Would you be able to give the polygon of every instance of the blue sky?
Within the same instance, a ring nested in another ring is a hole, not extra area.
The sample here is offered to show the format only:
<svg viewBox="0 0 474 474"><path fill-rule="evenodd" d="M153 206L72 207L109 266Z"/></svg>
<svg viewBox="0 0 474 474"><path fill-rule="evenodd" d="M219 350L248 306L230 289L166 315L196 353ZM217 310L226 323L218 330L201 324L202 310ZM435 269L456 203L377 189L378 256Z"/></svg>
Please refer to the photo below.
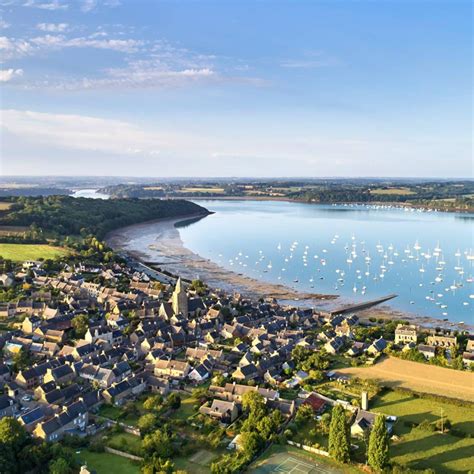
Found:
<svg viewBox="0 0 474 474"><path fill-rule="evenodd" d="M1 156L1 174L42 175L201 176L395 176L472 177L472 5L470 1L247 1L31 0L0 0Z"/></svg>

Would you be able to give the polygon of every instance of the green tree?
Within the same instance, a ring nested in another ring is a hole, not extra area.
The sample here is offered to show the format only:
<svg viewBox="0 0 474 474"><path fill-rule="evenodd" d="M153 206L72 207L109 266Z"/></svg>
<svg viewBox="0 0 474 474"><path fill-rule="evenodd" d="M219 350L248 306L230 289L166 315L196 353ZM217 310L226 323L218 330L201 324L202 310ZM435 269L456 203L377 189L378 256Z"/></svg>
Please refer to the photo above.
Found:
<svg viewBox="0 0 474 474"><path fill-rule="evenodd" d="M244 410L250 413L254 414L262 412L265 413L265 400L261 394L256 391L249 391L243 395L242 400L242 406Z"/></svg>
<svg viewBox="0 0 474 474"><path fill-rule="evenodd" d="M49 464L49 473L52 474L71 474L72 470L69 464L64 458L60 457L59 458L52 460Z"/></svg>
<svg viewBox="0 0 474 474"><path fill-rule="evenodd" d="M142 446L147 457L151 457L156 456L160 458L166 459L172 455L172 445L171 440L168 434L165 431L157 430L152 433L145 435L145 436L142 442Z"/></svg>
<svg viewBox="0 0 474 474"><path fill-rule="evenodd" d="M152 395L148 397L147 398L143 403L143 408L148 411L155 410L159 409L161 405L163 402L163 398L162 396L158 394L159 395Z"/></svg>
<svg viewBox="0 0 474 474"><path fill-rule="evenodd" d="M167 459L163 459L155 455L145 461L144 462L141 469L143 474L170 474L174 472L174 465L171 460Z"/></svg>
<svg viewBox="0 0 474 474"><path fill-rule="evenodd" d="M5 417L0 420L0 456L2 472L7 472L12 474L23 473L22 463L23 459L20 452L31 442L31 439L26 431L20 423L16 419L9 417Z"/></svg>
<svg viewBox="0 0 474 474"><path fill-rule="evenodd" d="M372 428L369 439L368 454L368 464L376 471L380 472L388 464L389 458L389 438L386 426L384 415L378 415Z"/></svg>
<svg viewBox="0 0 474 474"><path fill-rule="evenodd" d="M338 404L333 408L329 433L329 455L340 462L347 463L350 459L350 446L349 429L346 420L345 411L341 405Z"/></svg>
<svg viewBox="0 0 474 474"><path fill-rule="evenodd" d="M158 420L158 419L155 414L150 413L144 415L140 417L137 423L137 425L140 430L141 434L145 434L150 432L156 427Z"/></svg>
<svg viewBox="0 0 474 474"><path fill-rule="evenodd" d="M181 405L181 398L178 393L174 392L173 392L168 396L167 400L168 406L173 409L178 409Z"/></svg>
<svg viewBox="0 0 474 474"><path fill-rule="evenodd" d="M80 339L84 338L89 326L89 320L87 316L82 314L83 315L78 315L73 318L71 322L74 332L76 338Z"/></svg>

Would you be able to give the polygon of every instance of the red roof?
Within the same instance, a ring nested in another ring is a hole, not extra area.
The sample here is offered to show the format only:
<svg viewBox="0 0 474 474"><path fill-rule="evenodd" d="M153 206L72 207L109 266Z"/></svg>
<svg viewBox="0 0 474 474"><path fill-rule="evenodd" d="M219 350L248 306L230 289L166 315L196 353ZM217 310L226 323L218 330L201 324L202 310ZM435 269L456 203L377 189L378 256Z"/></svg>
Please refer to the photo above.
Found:
<svg viewBox="0 0 474 474"><path fill-rule="evenodd" d="M319 412L323 410L326 404L325 400L324 400L317 395L313 393L307 397L303 403L303 405L309 405L312 407L313 411L318 413Z"/></svg>

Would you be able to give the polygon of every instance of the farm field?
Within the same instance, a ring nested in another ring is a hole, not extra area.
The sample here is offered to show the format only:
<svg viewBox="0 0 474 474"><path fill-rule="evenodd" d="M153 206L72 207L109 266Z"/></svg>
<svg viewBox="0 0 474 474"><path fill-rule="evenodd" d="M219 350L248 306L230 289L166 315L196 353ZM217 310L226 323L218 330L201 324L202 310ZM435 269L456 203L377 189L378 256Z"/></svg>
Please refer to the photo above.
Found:
<svg viewBox="0 0 474 474"><path fill-rule="evenodd" d="M10 208L12 204L7 202L0 202L0 211L6 210L10 209Z"/></svg>
<svg viewBox="0 0 474 474"><path fill-rule="evenodd" d="M0 226L0 236L16 236L24 234L29 228L25 226Z"/></svg>
<svg viewBox="0 0 474 474"><path fill-rule="evenodd" d="M218 187L184 187L178 192L187 193L208 193L219 194L224 193L224 188Z"/></svg>
<svg viewBox="0 0 474 474"><path fill-rule="evenodd" d="M4 258L16 261L35 260L40 258L51 259L64 256L68 254L68 251L64 248L51 246L44 244L22 244L0 243L0 256Z"/></svg>
<svg viewBox="0 0 474 474"><path fill-rule="evenodd" d="M382 385L389 386L396 386L412 390L417 392L428 393L437 395L442 394L447 397L455 398L468 401L474 401L474 373L459 371L390 357L385 359L381 362L369 367L357 367L341 369L338 372L362 378L370 378L379 380Z"/></svg>
<svg viewBox="0 0 474 474"><path fill-rule="evenodd" d="M403 187L400 187L396 188L386 188L388 189L381 188L373 189L369 192L372 194L379 195L411 195L416 194L415 192L410 190L409 188Z"/></svg>
<svg viewBox="0 0 474 474"><path fill-rule="evenodd" d="M89 469L95 470L97 474L107 474L111 473L118 474L140 474L140 469L139 464L126 458L118 456L114 454L104 452L100 453L92 452L88 450L82 450L75 455L80 463L86 463Z"/></svg>

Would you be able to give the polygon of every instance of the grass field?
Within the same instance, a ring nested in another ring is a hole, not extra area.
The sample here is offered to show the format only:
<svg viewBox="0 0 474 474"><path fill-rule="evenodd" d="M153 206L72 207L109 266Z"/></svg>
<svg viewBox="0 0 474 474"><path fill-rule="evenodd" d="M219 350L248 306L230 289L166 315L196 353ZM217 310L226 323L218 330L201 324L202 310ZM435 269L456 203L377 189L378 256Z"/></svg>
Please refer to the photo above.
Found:
<svg viewBox="0 0 474 474"><path fill-rule="evenodd" d="M106 440L106 445L110 447L118 450L127 452L141 457L142 453L141 441L140 437L129 433L116 433L118 434L111 435L107 441Z"/></svg>
<svg viewBox="0 0 474 474"><path fill-rule="evenodd" d="M36 260L40 258L49 259L54 259L68 254L68 252L65 248L59 247L55 247L44 244L20 244L0 243L0 255L4 258L16 261Z"/></svg>
<svg viewBox="0 0 474 474"><path fill-rule="evenodd" d="M396 188L390 188L386 189L380 188L374 189L370 191L371 194L380 195L411 195L416 194L416 193L407 188L403 187L398 187Z"/></svg>
<svg viewBox="0 0 474 474"><path fill-rule="evenodd" d="M187 193L208 193L219 194L224 193L224 189L219 187L184 187L178 192Z"/></svg>
<svg viewBox="0 0 474 474"><path fill-rule="evenodd" d="M465 406L458 406L452 403L416 397L407 393L392 391L388 391L372 399L369 408L374 411L397 416L398 420L394 427L394 432L400 437L400 441L391 444L391 457L393 461L413 469L424 469L431 468L437 472L468 472L474 465L474 438L462 438L453 436L449 434L441 434L407 426L406 422L418 424L424 420L431 422L438 420L442 414L450 420L453 428L474 435L474 408Z"/></svg>
<svg viewBox="0 0 474 474"><path fill-rule="evenodd" d="M342 369L337 372L356 376L362 378L370 378L379 380L382 385L403 387L417 392L428 393L470 401L474 401L474 373L461 371L445 368L390 357L370 367L358 367Z"/></svg>
<svg viewBox="0 0 474 474"><path fill-rule="evenodd" d="M183 420L187 420L190 416L196 413L195 409L195 405L197 402L196 398L191 397L181 399L181 404L180 408L175 411L171 414L171 418Z"/></svg>
<svg viewBox="0 0 474 474"><path fill-rule="evenodd" d="M219 454L206 450L200 450L194 454L190 456L184 457L180 457L173 459L176 469L184 470L189 473L204 474L208 474L210 471L210 466L213 461L218 458Z"/></svg>
<svg viewBox="0 0 474 474"><path fill-rule="evenodd" d="M425 420L433 422L439 419L442 414L448 417L454 428L470 434L474 437L474 407L460 406L447 402L425 398L415 397L408 393L393 391L387 391L371 399L370 404L370 409L384 414L397 416L403 420L417 424ZM399 426L400 422L396 427L396 434L404 434L410 431L410 428Z"/></svg>
<svg viewBox="0 0 474 474"><path fill-rule="evenodd" d="M98 474L107 474L111 473L118 474L140 474L140 469L139 464L126 458L121 457L113 454L102 452L104 453L97 453L86 450L82 450L75 455L81 464L87 464L88 468L95 471Z"/></svg>

